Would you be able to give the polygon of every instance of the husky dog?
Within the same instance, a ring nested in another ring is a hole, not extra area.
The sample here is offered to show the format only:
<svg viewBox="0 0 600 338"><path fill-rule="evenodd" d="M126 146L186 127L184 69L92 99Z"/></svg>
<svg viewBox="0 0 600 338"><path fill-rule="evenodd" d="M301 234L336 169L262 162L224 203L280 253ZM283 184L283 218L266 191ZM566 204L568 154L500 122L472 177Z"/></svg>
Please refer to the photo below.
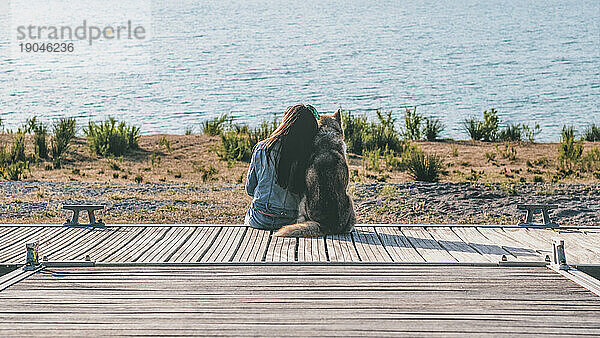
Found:
<svg viewBox="0 0 600 338"><path fill-rule="evenodd" d="M355 216L352 199L347 193L349 177L348 165L346 159L346 146L343 140L343 132L341 124L341 113L339 109L332 115L321 115L318 124L319 128L313 142L313 152L307 169L306 182L307 190L300 203L299 210L298 223L285 226L275 233L275 236L286 237L299 237L322 236L329 234L336 234L347 233L353 230L355 223Z"/></svg>

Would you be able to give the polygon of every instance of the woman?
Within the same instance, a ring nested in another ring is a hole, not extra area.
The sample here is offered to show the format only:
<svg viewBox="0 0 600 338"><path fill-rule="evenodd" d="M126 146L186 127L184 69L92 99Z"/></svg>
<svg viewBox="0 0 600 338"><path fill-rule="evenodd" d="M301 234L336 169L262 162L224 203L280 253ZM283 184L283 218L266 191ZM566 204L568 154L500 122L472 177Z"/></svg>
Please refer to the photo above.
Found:
<svg viewBox="0 0 600 338"><path fill-rule="evenodd" d="M280 125L267 139L258 143L254 150L247 176L246 191L253 199L252 204L245 217L245 224L256 228L268 230L276 230L286 225L295 223L298 215L298 206L302 195L306 188L305 182L306 168L312 152L312 142L317 130L318 113L315 108L309 105L296 105L287 109Z"/></svg>

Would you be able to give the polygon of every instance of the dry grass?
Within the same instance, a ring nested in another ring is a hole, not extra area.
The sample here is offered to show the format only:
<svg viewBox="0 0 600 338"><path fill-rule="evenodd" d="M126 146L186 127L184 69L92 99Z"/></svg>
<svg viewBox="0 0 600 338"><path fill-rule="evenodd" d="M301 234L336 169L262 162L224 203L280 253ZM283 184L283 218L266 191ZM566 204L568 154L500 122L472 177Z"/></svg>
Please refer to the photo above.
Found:
<svg viewBox="0 0 600 338"><path fill-rule="evenodd" d="M152 135L141 137L139 141L140 149L131 152L124 156L116 158L104 158L92 154L88 148L86 139L82 137L77 137L66 155L64 167L60 169L50 169L50 162L44 161L32 165L26 180L52 181L59 182L77 181L82 182L131 183L136 181L136 177L141 177L143 183L159 183L163 182L174 183L201 184L212 182L231 183L239 182L247 169L247 163L237 163L231 168L223 161L219 160L214 150L219 146L220 138L201 135ZM9 142L10 135L0 135L0 142ZM216 169L216 174L205 176L211 166ZM26 150L29 155L33 150L31 142L27 140L28 149ZM167 140L169 147L161 145L161 140Z"/></svg>

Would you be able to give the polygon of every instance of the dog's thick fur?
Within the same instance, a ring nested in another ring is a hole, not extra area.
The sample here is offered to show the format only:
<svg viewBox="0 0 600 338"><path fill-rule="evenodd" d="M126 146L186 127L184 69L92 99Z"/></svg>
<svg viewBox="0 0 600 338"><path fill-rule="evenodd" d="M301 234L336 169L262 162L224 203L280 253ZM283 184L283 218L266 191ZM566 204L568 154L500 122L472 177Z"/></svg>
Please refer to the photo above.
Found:
<svg viewBox="0 0 600 338"><path fill-rule="evenodd" d="M346 146L343 140L343 132L341 124L341 114L339 109L332 115L322 115L318 123L319 129L313 141L314 152L308 165L306 178L307 192L300 201L298 223L286 226L277 231L274 236L287 237L305 237L347 233L353 230L355 223L355 216L352 199L347 193L349 177L348 165L346 159Z"/></svg>

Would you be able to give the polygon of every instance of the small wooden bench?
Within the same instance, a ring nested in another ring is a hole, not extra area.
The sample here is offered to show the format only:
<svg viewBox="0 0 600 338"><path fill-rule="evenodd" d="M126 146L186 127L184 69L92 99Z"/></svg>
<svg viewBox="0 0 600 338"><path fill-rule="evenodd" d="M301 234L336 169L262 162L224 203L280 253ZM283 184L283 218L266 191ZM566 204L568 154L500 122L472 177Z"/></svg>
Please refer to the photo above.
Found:
<svg viewBox="0 0 600 338"><path fill-rule="evenodd" d="M543 204L518 204L517 207L518 210L524 210L527 212L525 222L519 222L518 226L519 225L533 225L554 226L558 226L558 224L551 221L548 212L550 210L557 209L559 205ZM533 215L537 212L541 212L543 216L543 223L533 223Z"/></svg>
<svg viewBox="0 0 600 338"><path fill-rule="evenodd" d="M80 225L91 226L102 226L106 225L100 220L96 221L94 213L95 210L103 210L105 206L101 205L63 205L62 210L69 210L73 211L73 215L71 220L67 220L63 225L70 226L76 226ZM87 211L89 220L89 224L79 224L79 211Z"/></svg>

